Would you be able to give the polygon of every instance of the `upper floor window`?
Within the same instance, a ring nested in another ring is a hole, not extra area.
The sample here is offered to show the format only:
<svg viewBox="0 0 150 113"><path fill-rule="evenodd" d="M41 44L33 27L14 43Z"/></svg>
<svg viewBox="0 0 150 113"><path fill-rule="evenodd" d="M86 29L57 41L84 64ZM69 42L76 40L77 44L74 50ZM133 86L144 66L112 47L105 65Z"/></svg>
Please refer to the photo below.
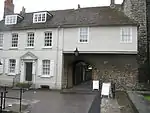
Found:
<svg viewBox="0 0 150 113"><path fill-rule="evenodd" d="M27 46L28 47L33 47L34 45L34 33L28 33Z"/></svg>
<svg viewBox="0 0 150 113"><path fill-rule="evenodd" d="M47 14L47 12L42 12L38 13L34 13L33 16L33 23L39 23L46 22Z"/></svg>
<svg viewBox="0 0 150 113"><path fill-rule="evenodd" d="M5 18L5 24L8 25L16 24L17 22L17 15L7 15Z"/></svg>
<svg viewBox="0 0 150 113"><path fill-rule="evenodd" d="M12 36L12 47L18 47L18 34L17 33L13 33Z"/></svg>
<svg viewBox="0 0 150 113"><path fill-rule="evenodd" d="M9 62L9 73L15 73L16 61L15 59L10 59Z"/></svg>
<svg viewBox="0 0 150 113"><path fill-rule="evenodd" d="M50 75L50 60L43 60L42 63L43 72L41 73L44 75Z"/></svg>
<svg viewBox="0 0 150 113"><path fill-rule="evenodd" d="M0 34L0 48L4 47L3 46L3 34Z"/></svg>
<svg viewBox="0 0 150 113"><path fill-rule="evenodd" d="M123 27L125 28L121 28L121 43L132 43L132 28L128 27Z"/></svg>
<svg viewBox="0 0 150 113"><path fill-rule="evenodd" d="M88 43L89 39L89 28L87 27L83 28L79 28L79 42L82 43Z"/></svg>
<svg viewBox="0 0 150 113"><path fill-rule="evenodd" d="M52 32L45 32L45 33L44 46L49 47L53 46L52 45Z"/></svg>

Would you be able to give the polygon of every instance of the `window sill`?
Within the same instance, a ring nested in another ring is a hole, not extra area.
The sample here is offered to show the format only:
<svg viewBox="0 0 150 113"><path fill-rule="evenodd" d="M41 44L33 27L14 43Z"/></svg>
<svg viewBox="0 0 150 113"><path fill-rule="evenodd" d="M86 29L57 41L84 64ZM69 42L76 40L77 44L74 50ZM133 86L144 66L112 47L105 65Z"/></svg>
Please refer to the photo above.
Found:
<svg viewBox="0 0 150 113"><path fill-rule="evenodd" d="M119 43L124 44L132 44L132 42L124 42L122 41Z"/></svg>
<svg viewBox="0 0 150 113"><path fill-rule="evenodd" d="M88 44L90 42L78 42L81 44Z"/></svg>
<svg viewBox="0 0 150 113"><path fill-rule="evenodd" d="M25 49L34 49L34 47L25 47Z"/></svg>
<svg viewBox="0 0 150 113"><path fill-rule="evenodd" d="M17 50L19 48L17 47L11 47L8 49L13 50Z"/></svg>
<svg viewBox="0 0 150 113"><path fill-rule="evenodd" d="M52 46L46 46L44 47L42 48L44 49L52 49Z"/></svg>
<svg viewBox="0 0 150 113"><path fill-rule="evenodd" d="M13 73L8 73L8 76L15 76L17 74Z"/></svg>
<svg viewBox="0 0 150 113"><path fill-rule="evenodd" d="M43 78L50 78L50 76L48 75L43 75L39 77Z"/></svg>

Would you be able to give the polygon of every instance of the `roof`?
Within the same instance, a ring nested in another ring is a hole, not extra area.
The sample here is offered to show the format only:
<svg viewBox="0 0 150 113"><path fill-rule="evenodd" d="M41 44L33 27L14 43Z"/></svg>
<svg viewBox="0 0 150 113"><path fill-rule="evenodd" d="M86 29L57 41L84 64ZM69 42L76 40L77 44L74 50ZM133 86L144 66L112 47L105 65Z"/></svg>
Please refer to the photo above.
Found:
<svg viewBox="0 0 150 113"><path fill-rule="evenodd" d="M7 26L4 24L4 20L0 21L0 31L16 30L33 29L53 28L55 28L59 26L62 27L71 27L92 26L113 26L132 25L138 25L134 21L125 16L123 12L120 11L115 8L111 8L108 6L104 6L106 7L92 7L76 9L77 10L73 9L63 10L49 11L47 11L53 15L53 16L51 19L44 23L33 23L33 13L35 12L30 13L26 13L23 20L15 25Z"/></svg>

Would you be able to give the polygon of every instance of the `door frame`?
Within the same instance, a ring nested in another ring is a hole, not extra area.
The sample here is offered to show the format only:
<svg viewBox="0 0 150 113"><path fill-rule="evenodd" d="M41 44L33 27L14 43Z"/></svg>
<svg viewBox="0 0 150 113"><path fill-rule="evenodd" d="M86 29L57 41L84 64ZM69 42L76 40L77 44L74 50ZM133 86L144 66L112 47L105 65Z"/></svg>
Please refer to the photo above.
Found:
<svg viewBox="0 0 150 113"><path fill-rule="evenodd" d="M24 60L26 59L22 60L21 61L21 74L20 79L21 77L20 82L26 82L26 64L27 62L31 62L32 64L32 81L30 82L35 83L36 83L36 73L37 67L36 63L37 65L37 60L32 59L28 60Z"/></svg>
<svg viewBox="0 0 150 113"><path fill-rule="evenodd" d="M26 76L27 72L26 74L27 71L26 66L27 68L27 63L31 63L32 65L31 69L32 68L33 69L33 62L24 62L25 64L24 69L25 67L24 71L25 70L24 74L25 72L24 80L27 81L28 82L27 80L26 80L27 74ZM31 74L32 76L32 80L30 81L29 82L31 82L33 81L33 73L32 75L33 70L32 70Z"/></svg>

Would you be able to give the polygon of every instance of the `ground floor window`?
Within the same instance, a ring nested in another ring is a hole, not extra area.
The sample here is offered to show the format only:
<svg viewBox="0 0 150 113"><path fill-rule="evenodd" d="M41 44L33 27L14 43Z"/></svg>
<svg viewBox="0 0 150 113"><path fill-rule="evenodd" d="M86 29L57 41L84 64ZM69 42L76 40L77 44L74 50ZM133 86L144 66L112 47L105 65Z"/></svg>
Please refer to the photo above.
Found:
<svg viewBox="0 0 150 113"><path fill-rule="evenodd" d="M16 60L14 59L10 59L9 62L9 73L15 73Z"/></svg>
<svg viewBox="0 0 150 113"><path fill-rule="evenodd" d="M50 75L50 60L43 60L42 63L43 71L43 75Z"/></svg>

